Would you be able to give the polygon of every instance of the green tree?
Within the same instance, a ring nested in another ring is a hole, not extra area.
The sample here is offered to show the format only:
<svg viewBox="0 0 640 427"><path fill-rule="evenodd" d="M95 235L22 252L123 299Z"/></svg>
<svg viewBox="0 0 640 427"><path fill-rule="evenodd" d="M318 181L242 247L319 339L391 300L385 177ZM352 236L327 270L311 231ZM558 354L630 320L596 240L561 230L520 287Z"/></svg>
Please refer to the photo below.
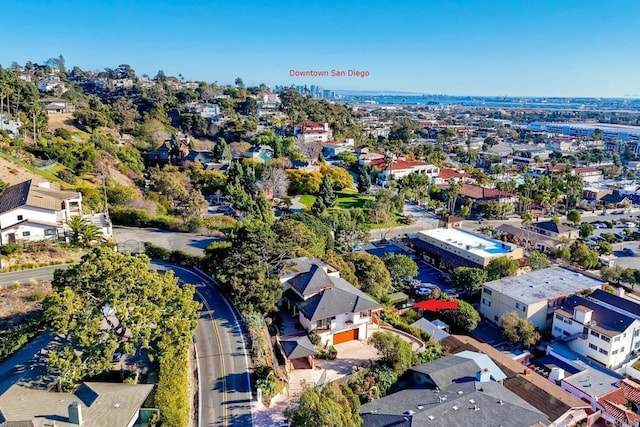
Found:
<svg viewBox="0 0 640 427"><path fill-rule="evenodd" d="M324 198L317 196L313 204L310 209L311 214L312 214L317 217L320 217L326 210L326 206L323 199Z"/></svg>
<svg viewBox="0 0 640 427"><path fill-rule="evenodd" d="M584 268L588 269L597 266L598 262L598 252L594 250L589 248L584 242L575 242L571 246L571 260L579 265Z"/></svg>
<svg viewBox="0 0 640 427"><path fill-rule="evenodd" d="M358 279L359 284L362 290L375 298L379 299L389 293L391 286L391 276L384 263L381 259L374 255L362 251L360 252L351 252L344 257L345 261L353 264L355 275Z"/></svg>
<svg viewBox="0 0 640 427"><path fill-rule="evenodd" d="M624 269L619 266L609 267L604 266L600 271L602 280L612 283L620 284L621 279Z"/></svg>
<svg viewBox="0 0 640 427"><path fill-rule="evenodd" d="M412 349L410 343L397 336L387 332L379 332L374 333L369 339L369 344L374 346L381 356L381 361L387 364L395 370L400 375L410 368L412 363Z"/></svg>
<svg viewBox="0 0 640 427"><path fill-rule="evenodd" d="M440 312L443 317L447 322L456 327L467 331L471 331L475 329L480 321L480 315L476 309L470 304L462 300L453 299L458 302L458 309L454 310L444 310Z"/></svg>
<svg viewBox="0 0 640 427"><path fill-rule="evenodd" d="M54 291L45 302L45 316L53 331L66 339L63 344L56 345L50 352L49 369L59 374L61 387L68 390L75 382L88 375L95 375L111 369L113 354L118 351L126 355L134 355L140 347L148 349L154 340L169 336L177 343L188 344L197 323L197 314L200 304L193 301L194 290L192 286L179 287L176 279L171 271L162 275L149 270L149 258L143 255L135 256L117 253L107 248L95 248L67 270L56 270L52 284Z"/></svg>
<svg viewBox="0 0 640 427"><path fill-rule="evenodd" d="M574 209L574 210L569 211L567 214L567 220L571 222L576 226L581 222L581 215L579 211Z"/></svg>
<svg viewBox="0 0 640 427"><path fill-rule="evenodd" d="M451 283L456 289L470 291L478 289L487 279L487 272L482 269L470 267L456 267L451 274Z"/></svg>
<svg viewBox="0 0 640 427"><path fill-rule="evenodd" d="M369 172L365 169L363 169L358 176L358 192L362 194L366 194L370 191L371 185L371 178Z"/></svg>
<svg viewBox="0 0 640 427"><path fill-rule="evenodd" d="M579 233L580 237L584 239L588 239L590 237L594 230L594 226L591 224L586 222L582 224L581 224L579 229Z"/></svg>
<svg viewBox="0 0 640 427"><path fill-rule="evenodd" d="M552 265L551 261L548 259L547 255L539 251L533 251L529 253L529 254L527 259L528 263L532 270L536 270L549 267Z"/></svg>
<svg viewBox="0 0 640 427"><path fill-rule="evenodd" d="M392 278L392 282L396 285L407 279L415 277L418 273L418 266L412 259L405 255L399 254L387 253L382 259Z"/></svg>
<svg viewBox="0 0 640 427"><path fill-rule="evenodd" d="M499 279L503 277L515 275L519 267L519 262L515 260L505 256L496 258L490 261L487 267L488 280L490 281Z"/></svg>
<svg viewBox="0 0 640 427"><path fill-rule="evenodd" d="M601 239L598 243L598 251L600 254L607 255L611 254L613 252L613 248L612 244L607 241L603 241Z"/></svg>
<svg viewBox="0 0 640 427"><path fill-rule="evenodd" d="M292 243L295 252L294 256L300 256L323 257L326 249L326 240L320 235L315 233L304 223L287 217L283 217L272 226L275 233L279 238Z"/></svg>
<svg viewBox="0 0 640 427"><path fill-rule="evenodd" d="M530 347L536 344L540 340L541 336L535 329L531 322L519 317L517 310L513 310L504 314L500 318L500 324L502 328L504 338L514 344L522 343L526 347Z"/></svg>
<svg viewBox="0 0 640 427"><path fill-rule="evenodd" d="M335 206L336 196L333 190L333 184L331 179L327 174L323 178L319 188L318 197L321 198L326 208L331 208Z"/></svg>
<svg viewBox="0 0 640 427"><path fill-rule="evenodd" d="M299 398L297 406L287 408L284 412L292 427L360 427L362 423L359 413L360 409L360 403L358 399L348 387L331 382L322 388L305 386Z"/></svg>

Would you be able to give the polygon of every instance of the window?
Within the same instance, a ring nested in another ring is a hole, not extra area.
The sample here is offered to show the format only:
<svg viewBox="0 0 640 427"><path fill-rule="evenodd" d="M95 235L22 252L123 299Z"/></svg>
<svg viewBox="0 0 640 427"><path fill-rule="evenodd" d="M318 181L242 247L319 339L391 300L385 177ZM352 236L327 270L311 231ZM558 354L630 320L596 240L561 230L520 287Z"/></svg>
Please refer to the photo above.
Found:
<svg viewBox="0 0 640 427"><path fill-rule="evenodd" d="M597 350L598 348L597 346L591 343L589 343L589 348L594 349L592 350Z"/></svg>
<svg viewBox="0 0 640 427"><path fill-rule="evenodd" d="M633 336L636 337L638 337L640 334L640 329L635 329L637 330L634 330Z"/></svg>
<svg viewBox="0 0 640 427"><path fill-rule="evenodd" d="M331 318L325 318L327 319L322 319L317 321L317 324L316 329L319 330L325 330L330 329L331 325Z"/></svg>
<svg viewBox="0 0 640 427"><path fill-rule="evenodd" d="M492 295L492 293L491 289L485 288L484 291L487 295Z"/></svg>
<svg viewBox="0 0 640 427"><path fill-rule="evenodd" d="M489 301L484 298L483 297L482 302L483 304L489 307L491 306L491 301Z"/></svg>
<svg viewBox="0 0 640 427"><path fill-rule="evenodd" d="M608 343L612 340L610 338L603 335L602 334L601 339Z"/></svg>
<svg viewBox="0 0 640 427"><path fill-rule="evenodd" d="M621 337L619 336L615 337L614 337L613 341L615 342L619 342Z"/></svg>
<svg viewBox="0 0 640 427"><path fill-rule="evenodd" d="M559 320L563 320L563 317L561 315L557 314L556 313L555 318Z"/></svg>
<svg viewBox="0 0 640 427"><path fill-rule="evenodd" d="M592 330L590 332L591 335L596 337L597 338L601 337L599 336L601 335L597 332Z"/></svg>
<svg viewBox="0 0 640 427"><path fill-rule="evenodd" d="M17 219L18 221L22 221L23 219L23 215L17 215Z"/></svg>
<svg viewBox="0 0 640 427"><path fill-rule="evenodd" d="M625 349L624 345L623 347L621 347L619 351L622 353L622 351L623 353Z"/></svg>
<svg viewBox="0 0 640 427"><path fill-rule="evenodd" d="M30 231L25 231L21 234L25 237L31 236L30 235Z"/></svg>
<svg viewBox="0 0 640 427"><path fill-rule="evenodd" d="M600 347L599 352L605 355L608 355L608 351L602 348L601 349Z"/></svg>
<svg viewBox="0 0 640 427"><path fill-rule="evenodd" d="M523 312L526 311L526 306L524 304L516 303L516 309L522 310Z"/></svg>
<svg viewBox="0 0 640 427"><path fill-rule="evenodd" d="M494 315L494 321L498 322L499 321L499 317Z"/></svg>
<svg viewBox="0 0 640 427"><path fill-rule="evenodd" d="M614 355L618 354L618 350L613 350L612 353L612 355Z"/></svg>
<svg viewBox="0 0 640 427"><path fill-rule="evenodd" d="M554 327L554 332L561 333L562 333L563 330L562 329L558 327Z"/></svg>
<svg viewBox="0 0 640 427"><path fill-rule="evenodd" d="M45 229L44 231L44 235L47 236L56 236L57 234L57 233L56 229Z"/></svg>
<svg viewBox="0 0 640 427"><path fill-rule="evenodd" d="M359 315L360 317L361 318L368 317L370 316L370 312L366 310L365 311L361 311Z"/></svg>

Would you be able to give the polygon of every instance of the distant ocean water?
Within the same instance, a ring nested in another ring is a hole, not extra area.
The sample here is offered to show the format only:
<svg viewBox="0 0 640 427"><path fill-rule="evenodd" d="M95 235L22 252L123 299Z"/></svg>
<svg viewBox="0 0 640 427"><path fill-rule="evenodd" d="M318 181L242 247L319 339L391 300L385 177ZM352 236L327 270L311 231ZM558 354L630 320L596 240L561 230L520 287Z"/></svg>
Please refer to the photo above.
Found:
<svg viewBox="0 0 640 427"><path fill-rule="evenodd" d="M498 108L524 108L547 109L561 109L640 111L640 99L614 98L534 98L488 97L429 95L363 95L347 94L339 101L362 104L374 102L381 105L398 105L431 106L435 107L456 105L460 106Z"/></svg>

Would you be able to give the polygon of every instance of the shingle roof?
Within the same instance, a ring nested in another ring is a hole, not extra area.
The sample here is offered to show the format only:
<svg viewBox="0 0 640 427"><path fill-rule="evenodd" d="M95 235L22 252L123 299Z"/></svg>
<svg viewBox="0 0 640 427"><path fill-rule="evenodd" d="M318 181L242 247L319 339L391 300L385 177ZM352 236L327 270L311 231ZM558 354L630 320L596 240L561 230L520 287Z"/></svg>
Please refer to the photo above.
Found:
<svg viewBox="0 0 640 427"><path fill-rule="evenodd" d="M308 271L301 272L288 281L291 287L295 289L300 294L304 296L308 295L312 295L319 292L324 289L333 286L331 279L321 266L315 264L311 264Z"/></svg>
<svg viewBox="0 0 640 427"><path fill-rule="evenodd" d="M488 355L508 377L504 382L504 386L545 414L551 420L556 420L571 408L582 408L589 405L533 371L524 376L526 367L520 363L504 355L499 351L487 344L482 343L471 337L459 335L451 335L441 343L448 347L450 352L455 353L465 350L480 351Z"/></svg>
<svg viewBox="0 0 640 427"><path fill-rule="evenodd" d="M314 322L321 319L329 318L346 313L352 313L380 308L380 304L344 280L339 278L331 278L334 287L327 288L308 299L299 303L298 307L308 320Z"/></svg>
<svg viewBox="0 0 640 427"><path fill-rule="evenodd" d="M436 386L442 389L448 387L454 382L460 382L475 381L476 375L479 371L479 367L474 360L454 355L450 355L425 364L414 366L411 369L412 371L428 375Z"/></svg>
<svg viewBox="0 0 640 427"><path fill-rule="evenodd" d="M550 220L548 221L542 221L533 223L532 226L552 232L557 233L563 233L577 230L575 228L562 224L558 224L555 222Z"/></svg>
<svg viewBox="0 0 640 427"><path fill-rule="evenodd" d="M513 427L531 426L539 423L548 424L548 418L541 412L498 383L492 382L466 382L462 383L454 383L447 388L437 391L431 388L409 388L362 405L360 412L367 427L417 426L493 426L498 425Z"/></svg>
<svg viewBox="0 0 640 427"><path fill-rule="evenodd" d="M306 335L305 336L293 337L284 337L280 339L280 344L285 355L289 359L294 359L299 358L306 357L317 354L314 346Z"/></svg>
<svg viewBox="0 0 640 427"><path fill-rule="evenodd" d="M40 187L33 185L32 180L30 180L8 187L0 196L0 214L17 208L25 205L50 210L61 210L61 201L81 197L79 193L66 191L54 190Z"/></svg>
<svg viewBox="0 0 640 427"><path fill-rule="evenodd" d="M10 421L19 421L32 420L35 426L40 427L51 424L54 420L58 426L63 427L75 425L68 422L68 405L76 400L80 404L85 425L95 427L125 426L133 419L153 388L153 384L125 384L88 382L83 384L73 393L52 393L46 390L36 390L20 384L13 385L4 393L0 397L0 410L6 419Z"/></svg>

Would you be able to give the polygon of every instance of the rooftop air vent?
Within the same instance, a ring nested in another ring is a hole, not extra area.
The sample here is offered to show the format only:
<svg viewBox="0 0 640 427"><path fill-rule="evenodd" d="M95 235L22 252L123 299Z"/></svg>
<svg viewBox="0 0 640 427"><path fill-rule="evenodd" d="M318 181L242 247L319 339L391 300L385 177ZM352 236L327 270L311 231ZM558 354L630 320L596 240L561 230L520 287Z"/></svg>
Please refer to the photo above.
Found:
<svg viewBox="0 0 640 427"><path fill-rule="evenodd" d="M405 414L402 415L407 415L411 416L415 414L415 411L411 410L409 410L403 413Z"/></svg>
<svg viewBox="0 0 640 427"><path fill-rule="evenodd" d="M418 405L417 408L418 410L422 410L423 408L423 406L422 405Z"/></svg>
<svg viewBox="0 0 640 427"><path fill-rule="evenodd" d="M459 409L458 406L455 405L451 408L455 411L457 411Z"/></svg>
<svg viewBox="0 0 640 427"><path fill-rule="evenodd" d="M429 415L428 418L428 419L432 421L436 418L432 415Z"/></svg>
<svg viewBox="0 0 640 427"><path fill-rule="evenodd" d="M475 404L475 400L473 399L469 399L469 403L474 404Z"/></svg>

